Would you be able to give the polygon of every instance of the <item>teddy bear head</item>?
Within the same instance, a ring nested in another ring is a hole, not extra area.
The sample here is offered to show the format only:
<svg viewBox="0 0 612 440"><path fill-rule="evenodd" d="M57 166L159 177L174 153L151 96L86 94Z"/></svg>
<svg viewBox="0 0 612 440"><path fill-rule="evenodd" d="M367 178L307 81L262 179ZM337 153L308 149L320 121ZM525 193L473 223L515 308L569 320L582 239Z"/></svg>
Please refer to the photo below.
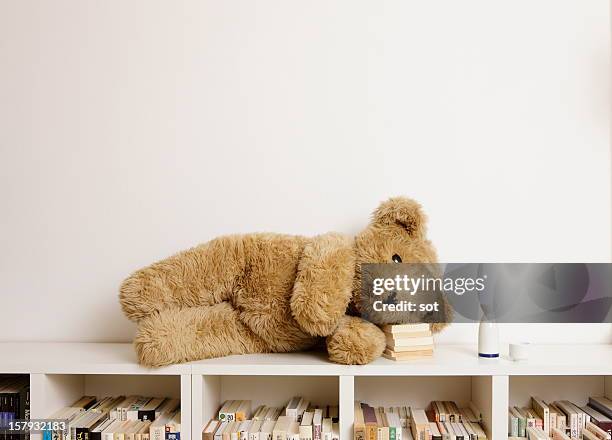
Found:
<svg viewBox="0 0 612 440"><path fill-rule="evenodd" d="M356 264L353 288L352 309L360 312L359 300L361 293L361 265L369 263L437 263L437 255L434 247L426 235L426 225L427 219L420 205L414 200L404 197L394 197L384 202L373 212L371 220L367 227L355 237L355 246ZM446 325L437 323L432 325L433 331L438 331ZM446 302L444 308L449 308Z"/></svg>
<svg viewBox="0 0 612 440"><path fill-rule="evenodd" d="M370 263L433 263L437 261L436 253L432 243L426 238L426 217L420 205L414 200L403 197L396 197L383 202L374 212L368 226L356 236L355 241L357 264Z"/></svg>

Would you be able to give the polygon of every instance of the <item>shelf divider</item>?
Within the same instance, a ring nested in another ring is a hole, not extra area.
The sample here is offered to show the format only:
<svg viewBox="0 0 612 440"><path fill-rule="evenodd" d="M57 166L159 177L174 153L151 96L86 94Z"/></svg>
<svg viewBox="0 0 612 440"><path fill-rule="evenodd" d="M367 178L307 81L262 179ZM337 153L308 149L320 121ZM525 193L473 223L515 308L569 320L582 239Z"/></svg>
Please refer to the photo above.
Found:
<svg viewBox="0 0 612 440"><path fill-rule="evenodd" d="M341 440L353 438L354 410L355 393L354 386L354 376L350 375L343 375L339 377L339 431Z"/></svg>
<svg viewBox="0 0 612 440"><path fill-rule="evenodd" d="M491 376L492 385L490 394L491 404L491 415L492 419L490 427L491 431L488 435L489 438L496 439L505 439L508 435L508 425L509 389L509 376L505 375L499 375L495 376Z"/></svg>
<svg viewBox="0 0 612 440"><path fill-rule="evenodd" d="M181 440L190 440L193 432L192 429L192 374L181 374L181 427L184 426L188 428L181 432ZM195 432L201 433L201 428Z"/></svg>

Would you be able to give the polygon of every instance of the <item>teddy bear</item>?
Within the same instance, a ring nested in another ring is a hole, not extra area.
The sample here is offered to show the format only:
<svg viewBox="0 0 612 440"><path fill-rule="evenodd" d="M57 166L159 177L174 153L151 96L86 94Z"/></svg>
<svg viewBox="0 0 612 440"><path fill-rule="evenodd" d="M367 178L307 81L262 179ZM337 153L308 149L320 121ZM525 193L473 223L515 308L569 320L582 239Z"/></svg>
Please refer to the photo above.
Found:
<svg viewBox="0 0 612 440"><path fill-rule="evenodd" d="M229 355L299 351L309 349L324 341L330 361L342 364L367 364L381 355L387 343L381 328L359 317L358 299L361 289L361 267L362 263L436 262L436 251L426 236L426 219L420 204L408 198L396 197L383 202L374 212L368 226L354 237L333 232L311 237L266 233L222 236L136 271L121 284L119 297L122 309L127 317L139 326L134 344L141 365L155 367ZM443 328L444 323L435 323L430 325L435 333Z"/></svg>

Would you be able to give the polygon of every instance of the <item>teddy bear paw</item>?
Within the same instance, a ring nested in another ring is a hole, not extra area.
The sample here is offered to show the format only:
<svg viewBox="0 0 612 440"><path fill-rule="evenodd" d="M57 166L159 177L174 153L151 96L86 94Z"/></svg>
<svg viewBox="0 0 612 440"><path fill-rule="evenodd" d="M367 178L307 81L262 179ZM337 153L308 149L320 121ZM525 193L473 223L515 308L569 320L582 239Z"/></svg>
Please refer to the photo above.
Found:
<svg viewBox="0 0 612 440"><path fill-rule="evenodd" d="M178 310L170 310L160 313L155 313L143 319L139 323L137 336L134 341L135 348L140 364L149 367L159 367L171 364L185 362L193 360L192 348L196 347L195 332L184 331L189 329L189 323L185 323Z"/></svg>
<svg viewBox="0 0 612 440"><path fill-rule="evenodd" d="M380 357L386 346L386 341L383 332L375 325L357 317L344 316L342 319L335 332L326 339L329 357L331 361L342 364L355 365L359 365L366 364Z"/></svg>
<svg viewBox="0 0 612 440"><path fill-rule="evenodd" d="M134 273L121 284L119 296L121 306L124 312L129 319L137 323L146 317L167 307L173 303L173 297L169 288L163 278L151 270L145 269ZM150 301L153 297L158 301Z"/></svg>

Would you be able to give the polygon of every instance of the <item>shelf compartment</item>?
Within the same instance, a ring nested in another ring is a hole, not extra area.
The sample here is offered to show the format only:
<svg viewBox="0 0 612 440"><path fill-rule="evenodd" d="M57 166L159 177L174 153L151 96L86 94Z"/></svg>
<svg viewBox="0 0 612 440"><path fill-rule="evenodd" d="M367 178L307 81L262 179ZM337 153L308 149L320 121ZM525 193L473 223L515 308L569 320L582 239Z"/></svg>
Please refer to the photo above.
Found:
<svg viewBox="0 0 612 440"><path fill-rule="evenodd" d="M590 396L604 396L612 399L612 376L594 375L523 375L523 376L509 376L509 406L531 407L531 397L538 397L549 403L560 400L568 400L580 407L587 405Z"/></svg>
<svg viewBox="0 0 612 440"><path fill-rule="evenodd" d="M558 376L541 375L537 376L510 376L509 381L509 402L510 406L517 406L521 407L530 406L530 400L533 395L541 398L547 402L559 400L569 400L580 406L587 405L589 396L605 396L612 399L612 376L586 375Z"/></svg>
<svg viewBox="0 0 612 440"><path fill-rule="evenodd" d="M483 414L482 426L490 439L493 431L493 399L494 377L490 376L396 376L392 377L372 376L360 376L354 378L354 399L363 402L375 407L380 406L407 406L424 409L428 408L431 401L438 400L455 401L460 408L466 407L471 400Z"/></svg>
<svg viewBox="0 0 612 440"><path fill-rule="evenodd" d="M190 440L191 428L191 375L155 375L151 374L139 375L107 374L31 374L31 417L35 419L47 418L56 411L71 404L83 396L88 395L97 397L139 395L155 397L181 398L181 437ZM40 440L40 436L33 436L33 440Z"/></svg>
<svg viewBox="0 0 612 440"><path fill-rule="evenodd" d="M283 407L294 396L300 396L317 405L339 405L339 376L273 376L259 375L253 376L231 375L192 375L193 409L193 419L192 430L194 438L199 437L204 426L210 419L216 418L218 410L226 400L251 400L253 410L261 405Z"/></svg>

